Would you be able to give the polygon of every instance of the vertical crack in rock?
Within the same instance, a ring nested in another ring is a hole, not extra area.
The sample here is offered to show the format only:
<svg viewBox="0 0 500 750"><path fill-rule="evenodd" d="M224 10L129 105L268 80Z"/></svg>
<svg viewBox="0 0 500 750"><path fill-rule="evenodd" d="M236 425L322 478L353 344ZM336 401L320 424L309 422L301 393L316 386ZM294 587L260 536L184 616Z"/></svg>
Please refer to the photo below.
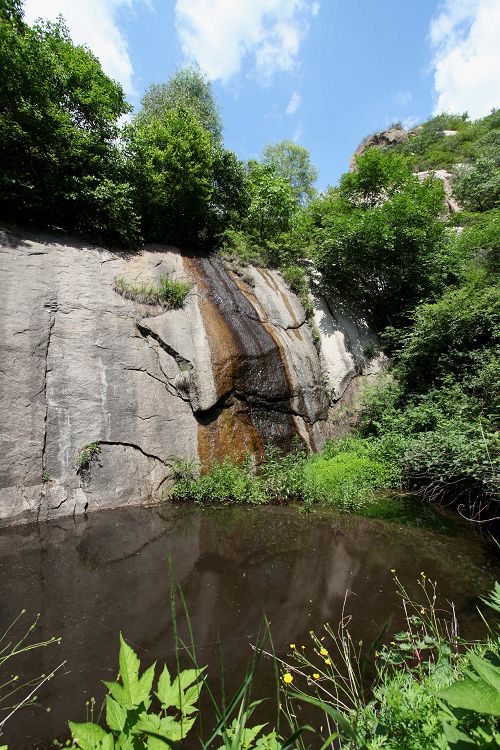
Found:
<svg viewBox="0 0 500 750"><path fill-rule="evenodd" d="M47 429L49 406L47 392L48 368L49 347L50 347L52 333L55 323L57 308L57 304L55 300L53 300L46 306L49 310L49 319L46 344L44 357L45 361L43 387L43 396L45 405L44 426L44 431L42 449L42 478L46 468L46 455Z"/></svg>
<svg viewBox="0 0 500 750"><path fill-rule="evenodd" d="M142 368L143 372L162 383L167 391L173 396L178 398L190 405L193 410L189 394L183 395L181 391L172 383L168 373L164 370L157 347L158 346L168 355L174 359L179 367L191 371L193 368L191 361L185 359L174 349L167 344L161 337L146 326L138 321L136 321L137 328L142 337L146 342L149 348L155 353L160 371L165 376L165 381L161 380L150 373L146 369ZM150 339L156 342L156 346L152 345ZM131 369L140 370L140 368L126 368Z"/></svg>

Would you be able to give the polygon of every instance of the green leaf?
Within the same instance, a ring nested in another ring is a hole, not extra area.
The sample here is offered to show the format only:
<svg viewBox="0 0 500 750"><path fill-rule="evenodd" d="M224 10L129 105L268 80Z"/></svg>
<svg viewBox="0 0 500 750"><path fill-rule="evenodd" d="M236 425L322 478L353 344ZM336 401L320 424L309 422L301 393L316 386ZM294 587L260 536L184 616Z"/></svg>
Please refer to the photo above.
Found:
<svg viewBox="0 0 500 750"><path fill-rule="evenodd" d="M126 695L122 686L118 682L103 681L103 683L107 688L110 692L113 697L118 703L121 707L127 708L126 701Z"/></svg>
<svg viewBox="0 0 500 750"><path fill-rule="evenodd" d="M453 750L467 750L471 747L476 747L476 743L455 727L443 721L444 734L449 745Z"/></svg>
<svg viewBox="0 0 500 750"><path fill-rule="evenodd" d="M500 694L500 668L483 658L481 658L475 654L469 653L469 659L471 664L479 675L492 687Z"/></svg>
<svg viewBox="0 0 500 750"><path fill-rule="evenodd" d="M339 726L347 737L354 740L356 737L355 733L351 725L343 715L329 704L302 693L298 693L295 697L300 700L321 709L323 711Z"/></svg>
<svg viewBox="0 0 500 750"><path fill-rule="evenodd" d="M68 723L72 736L73 740L81 750L114 750L114 739L111 733L110 735L98 725L93 723L75 723L70 721Z"/></svg>
<svg viewBox="0 0 500 750"><path fill-rule="evenodd" d="M109 728L118 732L121 732L124 728L127 716L127 712L118 702L108 695L106 698L106 722Z"/></svg>
<svg viewBox="0 0 500 750"><path fill-rule="evenodd" d="M202 674L206 667L199 669L187 669L181 672L175 679L173 685L178 689L179 682L182 691L184 691L195 682L198 681L199 682L204 679Z"/></svg>
<svg viewBox="0 0 500 750"><path fill-rule="evenodd" d="M187 734L194 724L194 719L183 719L179 721L170 716L162 718L156 715L151 715L143 713L133 730L135 734L146 734L148 737L148 748L152 747L156 749L156 745L161 748L184 739ZM157 739L157 744L151 741ZM158 746L158 742L163 743Z"/></svg>
<svg viewBox="0 0 500 750"><path fill-rule="evenodd" d="M500 693L485 681L481 679L477 680L467 678L463 680L455 682L447 688L438 692L437 696L448 702L452 706L473 711L500 716Z"/></svg>
<svg viewBox="0 0 500 750"><path fill-rule="evenodd" d="M138 706L142 703L149 705L149 698L153 680L156 662L148 668L140 679L138 675L140 666L140 661L132 648L128 645L120 634L119 670L123 685L123 693L122 700L119 700L113 690L113 695L123 707L130 709Z"/></svg>
<svg viewBox="0 0 500 750"><path fill-rule="evenodd" d="M136 690L138 685L138 674L140 666L140 660L132 649L125 641L121 633L120 634L119 670L123 685L125 705L126 708L132 708L136 706L135 699Z"/></svg>
<svg viewBox="0 0 500 750"><path fill-rule="evenodd" d="M160 675L156 694L163 707L167 708L174 705L175 699L172 692L172 685L169 670L165 664L164 667Z"/></svg>
<svg viewBox="0 0 500 750"><path fill-rule="evenodd" d="M143 674L138 683L135 694L136 706L143 702L147 709L150 704L150 696L155 672L156 662L154 662Z"/></svg>

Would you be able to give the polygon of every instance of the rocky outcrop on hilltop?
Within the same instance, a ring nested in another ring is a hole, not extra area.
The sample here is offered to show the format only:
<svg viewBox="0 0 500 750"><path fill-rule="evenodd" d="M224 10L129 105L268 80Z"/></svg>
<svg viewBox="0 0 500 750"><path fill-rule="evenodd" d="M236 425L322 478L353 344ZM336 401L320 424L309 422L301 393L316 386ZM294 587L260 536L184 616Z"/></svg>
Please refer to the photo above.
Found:
<svg viewBox="0 0 500 750"><path fill-rule="evenodd" d="M392 127L387 130L381 131L373 134L364 139L353 155L350 162L349 168L352 173L356 168L356 158L362 156L370 147L386 147L408 142L409 136L408 132L403 127Z"/></svg>
<svg viewBox="0 0 500 750"><path fill-rule="evenodd" d="M367 351L374 339L366 325L316 299L316 317L322 343L315 344L301 304L277 271L251 267L244 281L216 257L184 256L175 248L149 247L138 253L117 253L80 243L63 243L52 237L23 237L0 233L0 323L2 327L0 383L0 522L17 522L75 514L107 507L141 504L163 497L171 482L171 459L191 459L205 465L228 454L248 451L258 457L268 442L287 448L297 436L311 449L320 448L327 436L331 401L339 401L351 380L367 370ZM190 292L182 309L166 310L159 306L140 304L117 294L113 282L118 275L133 283L156 283L163 276L190 282ZM84 451L90 452L91 459L78 466Z"/></svg>

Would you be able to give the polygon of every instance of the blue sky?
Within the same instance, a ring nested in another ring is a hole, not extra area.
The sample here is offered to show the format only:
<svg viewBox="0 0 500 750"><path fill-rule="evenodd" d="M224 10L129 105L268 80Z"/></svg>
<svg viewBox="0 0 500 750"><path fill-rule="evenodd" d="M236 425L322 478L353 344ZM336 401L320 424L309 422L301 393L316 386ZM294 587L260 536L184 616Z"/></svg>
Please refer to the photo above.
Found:
<svg viewBox="0 0 500 750"><path fill-rule="evenodd" d="M30 23L35 17L53 18L62 12L75 42L87 44L100 59L106 72L123 84L130 102L139 107L141 95L150 83L166 80L183 64L197 62L212 81L214 93L221 109L226 145L244 159L260 157L263 146L288 138L307 147L320 173L318 188L336 183L340 174L348 168L350 156L364 136L401 119L408 127L440 111L468 111L474 117L482 116L500 104L500 48L497 35L500 24L500 0L420 0L416 1L386 0L382 4L373 0L84 0L25 0L26 18Z"/></svg>

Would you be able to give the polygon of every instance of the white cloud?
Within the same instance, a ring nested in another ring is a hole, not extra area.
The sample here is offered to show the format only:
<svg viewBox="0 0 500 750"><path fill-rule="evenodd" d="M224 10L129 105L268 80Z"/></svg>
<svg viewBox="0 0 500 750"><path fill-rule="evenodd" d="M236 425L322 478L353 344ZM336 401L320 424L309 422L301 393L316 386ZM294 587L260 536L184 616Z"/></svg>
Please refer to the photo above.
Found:
<svg viewBox="0 0 500 750"><path fill-rule="evenodd" d="M136 94L133 79L134 73L126 38L117 25L117 15L119 10L132 7L133 0L25 0L25 18L29 24L38 18L55 20L58 15L62 14L68 26L72 40L77 44L86 44L99 59L104 70L108 75L122 84L127 95L132 96Z"/></svg>
<svg viewBox="0 0 500 750"><path fill-rule="evenodd" d="M190 60L195 60L210 78L226 81L233 75L239 73L244 58L251 58L256 72L261 79L268 80L277 72L291 70L296 65L301 43L308 31L310 17L318 12L319 4L310 0L175 0L176 26L184 54Z"/></svg>
<svg viewBox="0 0 500 750"><path fill-rule="evenodd" d="M296 144L297 143L302 139L303 133L303 128L302 124L299 124L295 130L293 136L293 140Z"/></svg>
<svg viewBox="0 0 500 750"><path fill-rule="evenodd" d="M498 32L500 25L500 0L445 0L438 15L432 20L430 30L430 39L435 51L434 62L434 86L437 97L434 113L445 111L462 113L466 110L473 119L488 114L492 108L500 106L500 46Z"/></svg>
<svg viewBox="0 0 500 750"><path fill-rule="evenodd" d="M320 8L320 3L316 1L315 0L312 4L311 9L311 14L314 18L315 17L318 15Z"/></svg>
<svg viewBox="0 0 500 750"><path fill-rule="evenodd" d="M301 98L300 94L295 90L292 94L286 109L286 114L289 115L296 113L300 106L301 102Z"/></svg>

